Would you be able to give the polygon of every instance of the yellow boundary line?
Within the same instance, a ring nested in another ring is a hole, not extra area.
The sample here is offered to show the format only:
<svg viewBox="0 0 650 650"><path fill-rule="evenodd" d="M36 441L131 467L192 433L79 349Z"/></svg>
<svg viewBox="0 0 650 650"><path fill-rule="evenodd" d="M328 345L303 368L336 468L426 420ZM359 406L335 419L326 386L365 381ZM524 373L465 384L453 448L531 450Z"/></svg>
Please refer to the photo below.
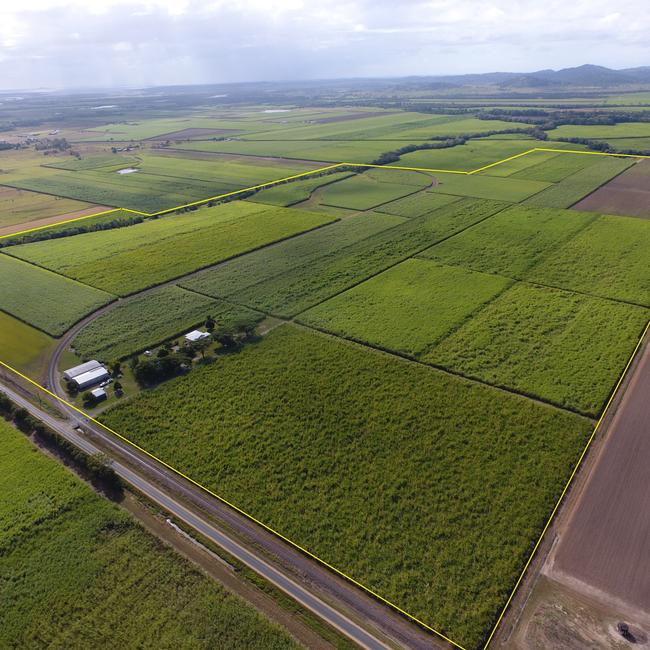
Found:
<svg viewBox="0 0 650 650"><path fill-rule="evenodd" d="M648 321L611 394L602 413L587 442L546 523L507 600L484 646L484 650L488 647L499 625L518 589L523 578L556 514L578 471L605 417L639 350L650 327L650 321Z"/></svg>
<svg viewBox="0 0 650 650"><path fill-rule="evenodd" d="M317 556L311 552L272 528L221 496L217 494L145 449L86 413L77 407L36 382L13 367L0 360L0 365L68 407L72 409L126 443L162 465L208 494L220 501L276 536L307 555L389 606L461 650L466 650L465 648L443 634L407 612L396 605Z"/></svg>
<svg viewBox="0 0 650 650"><path fill-rule="evenodd" d="M466 650L463 646L385 598L261 521L145 449L86 413L77 407L36 382L8 364L0 360L0 365L73 410L147 456L247 518L318 562L400 613L454 646L460 650ZM584 447L548 519L491 631L483 649L487 649L496 631L519 587L536 553L555 517L559 508L571 485L594 439L650 328L650 321L648 321L615 386L598 421Z"/></svg>
<svg viewBox="0 0 650 650"><path fill-rule="evenodd" d="M121 211L145 217L153 217L171 213L177 210L199 205L244 193L250 191L270 187L277 184L325 171L343 167L360 167L369 168L392 169L433 173L442 173L462 175L472 175L523 156L539 151L559 153L567 153L602 156L624 157L644 159L650 159L650 156L631 154L623 154L536 147L470 171L413 167L394 165L383 165L360 163L342 162L311 170L290 176L188 203L151 213L125 208L114 208L110 210L79 217L0 236L0 240L19 236L42 230Z"/></svg>
<svg viewBox="0 0 650 650"><path fill-rule="evenodd" d="M0 360L0 365L67 406L120 439L247 518L347 580L460 650L466 650L463 646L409 613L282 534L151 453L36 382L16 369ZM536 151L541 151L622 157L646 158L650 157L630 154L616 154L559 149L535 148L471 171L448 170L354 163L339 163L269 182L179 206L151 214L128 209L117 208L99 214L123 211L150 217L168 213L183 208L198 205L222 198L269 186L286 181L331 169L350 166L357 167L394 169L470 175ZM512 590L483 648L487 649L519 587L521 582L576 475L639 349L650 327L650 320L646 325L587 442ZM1 237L14 237L25 233L96 216L90 215Z"/></svg>

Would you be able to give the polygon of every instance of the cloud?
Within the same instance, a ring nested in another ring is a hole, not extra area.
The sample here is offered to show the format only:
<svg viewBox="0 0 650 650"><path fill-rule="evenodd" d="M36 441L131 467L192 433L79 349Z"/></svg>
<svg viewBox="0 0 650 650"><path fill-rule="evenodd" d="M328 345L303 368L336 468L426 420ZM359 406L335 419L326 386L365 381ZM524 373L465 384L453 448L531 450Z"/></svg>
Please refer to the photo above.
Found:
<svg viewBox="0 0 650 650"><path fill-rule="evenodd" d="M620 0L613 11L610 0L576 0L568 5L564 0L446 0L317 0L212 0L92 0L23 0L16 8L0 7L0 83L4 88L125 86L368 76L420 75L505 70L524 71L592 62L617 67L648 64L650 16L641 0Z"/></svg>

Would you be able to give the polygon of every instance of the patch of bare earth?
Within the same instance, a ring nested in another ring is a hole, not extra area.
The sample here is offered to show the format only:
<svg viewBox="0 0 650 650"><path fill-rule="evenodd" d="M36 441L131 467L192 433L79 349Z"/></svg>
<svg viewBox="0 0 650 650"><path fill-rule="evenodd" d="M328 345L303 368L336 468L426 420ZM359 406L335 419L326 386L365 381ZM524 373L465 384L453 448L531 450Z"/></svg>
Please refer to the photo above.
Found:
<svg viewBox="0 0 650 650"><path fill-rule="evenodd" d="M516 630L502 647L511 650L622 650L648 647L648 628L630 620L626 612L614 610L603 606L595 600L560 583L542 576L538 582L523 612ZM619 623L627 623L629 631L628 639L623 637L618 628Z"/></svg>
<svg viewBox="0 0 650 650"><path fill-rule="evenodd" d="M650 161L645 160L634 165L621 174L574 205L573 209L577 210L646 218L650 218Z"/></svg>

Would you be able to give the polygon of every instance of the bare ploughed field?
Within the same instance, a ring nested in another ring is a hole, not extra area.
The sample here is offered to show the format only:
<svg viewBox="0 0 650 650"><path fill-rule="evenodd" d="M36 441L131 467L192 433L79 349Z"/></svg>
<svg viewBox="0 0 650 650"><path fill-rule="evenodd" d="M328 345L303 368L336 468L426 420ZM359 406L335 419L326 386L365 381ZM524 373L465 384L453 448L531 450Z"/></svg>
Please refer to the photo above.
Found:
<svg viewBox="0 0 650 650"><path fill-rule="evenodd" d="M569 522L560 538L555 557L554 569L639 610L650 613L650 347L646 346L618 409L608 429L607 437L596 465Z"/></svg>
<svg viewBox="0 0 650 650"><path fill-rule="evenodd" d="M644 160L634 165L624 172L574 205L572 209L595 212L650 218L650 160Z"/></svg>

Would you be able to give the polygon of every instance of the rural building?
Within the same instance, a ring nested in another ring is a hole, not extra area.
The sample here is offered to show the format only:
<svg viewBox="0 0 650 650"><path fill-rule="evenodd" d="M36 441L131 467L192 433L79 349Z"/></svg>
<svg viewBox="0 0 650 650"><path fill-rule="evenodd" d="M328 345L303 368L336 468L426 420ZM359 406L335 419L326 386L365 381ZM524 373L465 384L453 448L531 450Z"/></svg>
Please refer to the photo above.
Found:
<svg viewBox="0 0 650 650"><path fill-rule="evenodd" d="M202 332L198 330L194 330L185 335L185 341L189 343L193 343L210 337L210 334L207 332Z"/></svg>
<svg viewBox="0 0 650 650"><path fill-rule="evenodd" d="M99 367L76 376L72 380L76 385L79 391L108 379L110 376L109 372L102 366Z"/></svg>
<svg viewBox="0 0 650 650"><path fill-rule="evenodd" d="M106 399L107 395L106 391L102 388L97 388L93 390L92 389L91 394L96 401L100 401Z"/></svg>
<svg viewBox="0 0 650 650"><path fill-rule="evenodd" d="M69 381L80 375L98 368L102 366L97 360L92 360L79 365L64 371L63 376L66 381Z"/></svg>

